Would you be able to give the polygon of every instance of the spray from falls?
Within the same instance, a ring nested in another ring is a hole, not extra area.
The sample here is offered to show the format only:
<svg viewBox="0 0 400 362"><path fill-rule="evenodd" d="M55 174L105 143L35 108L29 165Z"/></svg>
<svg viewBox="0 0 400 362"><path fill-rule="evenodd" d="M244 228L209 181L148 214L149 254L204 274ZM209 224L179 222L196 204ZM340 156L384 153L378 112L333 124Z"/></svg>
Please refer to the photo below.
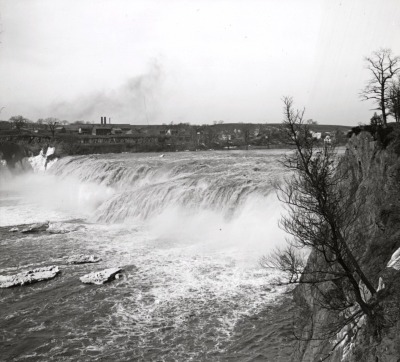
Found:
<svg viewBox="0 0 400 362"><path fill-rule="evenodd" d="M276 157L252 156L253 157L233 156L224 153L198 153L194 155L169 156L160 160L156 155L109 155L106 160L103 156L96 155L62 159L51 168L50 172L60 178L65 179L72 178L113 191L99 205L93 213L91 220L98 223L119 223L132 224L143 223L160 238L179 239L188 239L205 238L219 243L225 240L246 240L250 243L265 242L266 231L273 239L282 240L283 236L277 226L281 208L273 190L273 184L282 173Z"/></svg>

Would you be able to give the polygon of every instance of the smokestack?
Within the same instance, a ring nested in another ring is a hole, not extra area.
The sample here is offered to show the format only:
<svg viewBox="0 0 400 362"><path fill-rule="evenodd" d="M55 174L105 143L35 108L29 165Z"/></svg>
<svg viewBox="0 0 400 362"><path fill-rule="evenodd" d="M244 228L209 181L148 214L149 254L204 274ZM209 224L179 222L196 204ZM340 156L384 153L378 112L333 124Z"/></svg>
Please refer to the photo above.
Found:
<svg viewBox="0 0 400 362"><path fill-rule="evenodd" d="M103 123L103 117L101 117L101 126Z"/></svg>
<svg viewBox="0 0 400 362"><path fill-rule="evenodd" d="M109 124L111 124L111 118L109 118Z"/></svg>

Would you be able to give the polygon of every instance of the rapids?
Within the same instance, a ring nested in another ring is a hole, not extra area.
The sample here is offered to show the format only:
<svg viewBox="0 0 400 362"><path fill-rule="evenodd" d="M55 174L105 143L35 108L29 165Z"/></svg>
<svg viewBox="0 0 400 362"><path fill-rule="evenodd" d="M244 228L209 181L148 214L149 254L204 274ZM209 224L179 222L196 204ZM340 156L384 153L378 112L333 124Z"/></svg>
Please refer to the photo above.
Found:
<svg viewBox="0 0 400 362"><path fill-rule="evenodd" d="M279 324L269 340L261 337L255 342L257 320L266 323L275 318L266 312L281 298L282 289L269 285L274 275L260 268L257 260L273 247L283 243L284 235L277 225L282 209L273 191L273 182L279 182L284 172L278 161L284 152L272 151L172 153L161 158L156 154L116 154L67 157L54 162L51 167L20 175L0 178L0 273L11 274L36 266L55 264L60 266L61 275L53 280L23 287L0 290L1 356L6 359L18 360L171 361L252 360L262 356L285 362L289 353L279 336ZM65 229L75 230L64 234L41 233L30 236L8 232L13 225L48 221L73 225ZM88 272L116 266L124 268L123 278L102 286L81 285L78 278ZM66 265L63 258L77 253L94 254L103 259L96 265ZM252 342L244 343L243 337L253 334Z"/></svg>

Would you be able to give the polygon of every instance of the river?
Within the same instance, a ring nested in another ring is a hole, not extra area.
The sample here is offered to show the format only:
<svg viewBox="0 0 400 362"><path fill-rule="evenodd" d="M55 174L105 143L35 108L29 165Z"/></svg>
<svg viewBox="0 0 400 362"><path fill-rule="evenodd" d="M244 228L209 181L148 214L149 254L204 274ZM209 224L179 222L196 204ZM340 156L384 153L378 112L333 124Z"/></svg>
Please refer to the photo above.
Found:
<svg viewBox="0 0 400 362"><path fill-rule="evenodd" d="M26 286L0 290L0 359L19 361L288 361L291 350L291 309L283 288L271 285L275 273L260 268L259 259L274 247L283 244L285 235L278 227L278 221L283 210L275 195L273 184L280 181L284 172L279 162L284 154L282 150L149 154L115 154L66 157L51 163L43 171L43 160L33 159L34 171L12 175L2 168L0 191L0 274L5 275L40 266L58 265L62 272L54 279ZM81 284L79 277L90 272L116 266L123 268L122 278L100 286ZM43 232L32 234L11 233L11 227L46 221L60 229L67 227L76 231L62 234ZM95 254L103 259L97 264L68 265L63 258L77 254Z"/></svg>

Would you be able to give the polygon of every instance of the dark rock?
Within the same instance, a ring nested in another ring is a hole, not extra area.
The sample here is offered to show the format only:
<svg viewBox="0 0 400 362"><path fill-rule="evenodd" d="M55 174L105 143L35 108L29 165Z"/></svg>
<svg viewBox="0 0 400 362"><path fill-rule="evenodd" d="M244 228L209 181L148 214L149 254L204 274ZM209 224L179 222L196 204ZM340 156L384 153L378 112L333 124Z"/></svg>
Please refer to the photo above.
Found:
<svg viewBox="0 0 400 362"><path fill-rule="evenodd" d="M10 142L1 142L0 145L0 159L4 159L7 163L7 165L10 169L14 169L17 162L22 162L23 158L28 156L28 152L27 151L24 147L18 144Z"/></svg>
<svg viewBox="0 0 400 362"><path fill-rule="evenodd" d="M0 276L0 288L7 288L16 286L20 286L54 278L60 271L58 266L49 266L47 267L43 267L19 273L14 275L4 276Z"/></svg>
<svg viewBox="0 0 400 362"><path fill-rule="evenodd" d="M49 227L49 223L48 222L46 223L38 223L32 224L25 228L21 230L21 233L34 233L46 231Z"/></svg>

